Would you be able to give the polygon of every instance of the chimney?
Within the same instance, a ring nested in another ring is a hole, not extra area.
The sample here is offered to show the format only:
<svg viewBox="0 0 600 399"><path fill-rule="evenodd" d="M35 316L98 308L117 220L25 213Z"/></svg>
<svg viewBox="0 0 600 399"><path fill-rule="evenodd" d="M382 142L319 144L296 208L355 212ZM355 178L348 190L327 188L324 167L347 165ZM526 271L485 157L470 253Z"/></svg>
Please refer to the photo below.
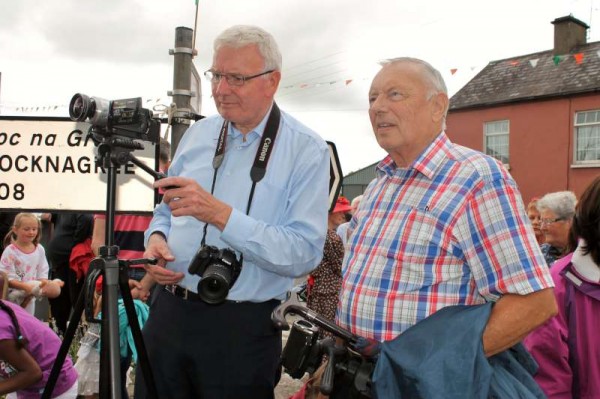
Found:
<svg viewBox="0 0 600 399"><path fill-rule="evenodd" d="M572 51L574 47L585 44L587 42L586 38L587 30L589 26L583 22L575 18L571 15L558 18L551 22L554 26L554 45L553 54L556 55L568 54Z"/></svg>

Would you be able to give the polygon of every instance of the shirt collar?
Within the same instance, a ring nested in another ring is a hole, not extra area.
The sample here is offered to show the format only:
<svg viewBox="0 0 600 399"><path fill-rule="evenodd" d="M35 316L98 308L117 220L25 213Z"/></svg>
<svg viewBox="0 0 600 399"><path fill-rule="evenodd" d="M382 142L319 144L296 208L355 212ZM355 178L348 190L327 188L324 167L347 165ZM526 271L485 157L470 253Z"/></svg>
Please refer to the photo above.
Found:
<svg viewBox="0 0 600 399"><path fill-rule="evenodd" d="M250 138L251 135L258 135L258 137L262 137L269 116L273 106L272 102L270 107L263 118L260 123L249 132L247 134L247 138ZM230 123L229 128L231 136L235 139L239 138L242 134L234 125Z"/></svg>
<svg viewBox="0 0 600 399"><path fill-rule="evenodd" d="M594 262L590 254L584 254L582 247L586 246L585 240L579 239L578 245L576 249L573 254L571 261L573 265L578 274L585 279L592 282L596 283L600 283L600 270L598 266Z"/></svg>
<svg viewBox="0 0 600 399"><path fill-rule="evenodd" d="M435 173L445 159L449 158L452 145L452 143L443 130L430 144L412 163L408 168L403 168L406 170L415 170L430 179L432 179ZM377 165L378 172L391 176L397 172L399 169L389 155Z"/></svg>

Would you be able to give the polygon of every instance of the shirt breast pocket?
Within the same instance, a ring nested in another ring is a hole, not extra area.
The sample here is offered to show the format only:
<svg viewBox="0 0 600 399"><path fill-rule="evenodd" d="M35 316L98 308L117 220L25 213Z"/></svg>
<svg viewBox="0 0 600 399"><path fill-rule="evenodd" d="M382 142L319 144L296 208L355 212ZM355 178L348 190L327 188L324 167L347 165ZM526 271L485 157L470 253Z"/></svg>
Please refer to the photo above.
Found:
<svg viewBox="0 0 600 399"><path fill-rule="evenodd" d="M257 220L261 220L270 224L279 224L284 221L281 220L286 211L288 204L288 194L286 189L275 185L267 181L261 181L256 185L255 194L251 206L250 215Z"/></svg>
<svg viewBox="0 0 600 399"><path fill-rule="evenodd" d="M442 231L441 224L438 218L426 208L412 208L406 215L404 221L404 226L400 233L404 249L400 251L400 257L406 260L416 260L420 263L425 262L431 262L439 254Z"/></svg>

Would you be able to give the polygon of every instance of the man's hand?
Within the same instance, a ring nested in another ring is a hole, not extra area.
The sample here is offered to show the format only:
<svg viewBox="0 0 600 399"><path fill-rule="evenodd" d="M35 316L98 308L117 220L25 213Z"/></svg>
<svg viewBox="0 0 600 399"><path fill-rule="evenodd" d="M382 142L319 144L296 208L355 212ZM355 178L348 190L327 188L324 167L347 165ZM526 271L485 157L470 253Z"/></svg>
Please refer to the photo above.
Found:
<svg viewBox="0 0 600 399"><path fill-rule="evenodd" d="M150 293L149 289L146 289L143 284L140 283L140 282L133 279L129 279L128 282L131 293L133 299L138 299L143 301L147 301L148 297L149 297Z"/></svg>
<svg viewBox="0 0 600 399"><path fill-rule="evenodd" d="M219 200L205 190L193 179L181 177L168 177L154 182L154 188L162 188L164 190L163 202L169 206L173 216L192 216L201 221L213 225L222 231L226 225L232 210L230 206Z"/></svg>
<svg viewBox="0 0 600 399"><path fill-rule="evenodd" d="M157 265L152 265L148 264L144 266L147 273L151 276L154 281L164 285L170 285L178 283L184 276L184 274L180 272L175 272L165 268L166 263L175 260L163 236L159 234L152 234L149 239L146 250L144 254L144 258L156 258L158 261Z"/></svg>

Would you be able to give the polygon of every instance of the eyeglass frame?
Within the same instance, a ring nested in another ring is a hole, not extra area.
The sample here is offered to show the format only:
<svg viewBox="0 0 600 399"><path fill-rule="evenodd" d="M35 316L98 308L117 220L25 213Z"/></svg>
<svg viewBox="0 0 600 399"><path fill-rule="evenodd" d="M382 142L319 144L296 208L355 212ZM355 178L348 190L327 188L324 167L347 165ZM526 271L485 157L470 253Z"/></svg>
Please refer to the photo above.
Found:
<svg viewBox="0 0 600 399"><path fill-rule="evenodd" d="M553 224L559 221L563 221L567 219L563 217L557 217L559 218L551 219L541 219L540 217L540 225L548 225Z"/></svg>
<svg viewBox="0 0 600 399"><path fill-rule="evenodd" d="M210 69L204 72L205 78L213 84L218 84L224 77L227 82L229 86L239 87L243 86L247 81L270 73L275 72L275 69L265 71L254 75L246 76L239 74L220 73ZM233 83L231 82L242 82L240 83Z"/></svg>

